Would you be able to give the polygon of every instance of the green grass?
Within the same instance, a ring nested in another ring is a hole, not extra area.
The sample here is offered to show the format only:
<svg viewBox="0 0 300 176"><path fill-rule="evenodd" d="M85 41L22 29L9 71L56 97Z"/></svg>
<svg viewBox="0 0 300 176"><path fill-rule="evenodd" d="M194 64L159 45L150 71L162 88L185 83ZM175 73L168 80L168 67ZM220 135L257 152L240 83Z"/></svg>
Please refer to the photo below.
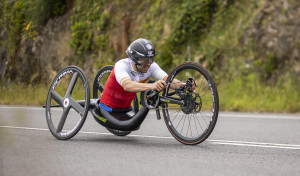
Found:
<svg viewBox="0 0 300 176"><path fill-rule="evenodd" d="M1 85L0 88L0 104L13 105L43 105L45 104L48 90L47 86L42 84L31 86L33 85L16 84L12 84L8 86L5 86Z"/></svg>
<svg viewBox="0 0 300 176"><path fill-rule="evenodd" d="M276 83L275 85L271 85L260 83L258 79L252 75L248 77L243 79L241 78L237 78L231 81L222 83L218 86L218 90L220 99L220 106L222 111L236 111L259 112L275 112L296 113L300 113L300 92L298 89L299 86L292 81L288 81L284 83Z"/></svg>
<svg viewBox="0 0 300 176"><path fill-rule="evenodd" d="M1 85L0 88L0 104L11 105L29 105L38 106L45 105L50 84L49 85L41 84L34 85L16 84L12 84L9 86L5 86ZM84 88L80 84L76 84L73 91L72 96L75 100L83 100L85 96L84 93L85 93ZM55 89L58 94L62 97L65 95L67 88L68 85L58 85ZM52 101L53 104L56 104L56 102Z"/></svg>
<svg viewBox="0 0 300 176"><path fill-rule="evenodd" d="M246 78L238 78L231 81L223 81L218 87L220 103L220 111L236 111L259 112L273 112L296 113L300 113L300 92L297 88L298 86L292 81L287 81L284 83L278 83L275 85L268 85L260 83L256 77L252 75ZM46 85L41 84L33 86L26 86L22 84L13 84L7 87L0 85L0 104L13 105L29 105L40 106L45 104L49 87ZM81 88L77 88L71 96L78 100L84 98L84 90ZM56 91L62 96L64 96L65 86Z"/></svg>

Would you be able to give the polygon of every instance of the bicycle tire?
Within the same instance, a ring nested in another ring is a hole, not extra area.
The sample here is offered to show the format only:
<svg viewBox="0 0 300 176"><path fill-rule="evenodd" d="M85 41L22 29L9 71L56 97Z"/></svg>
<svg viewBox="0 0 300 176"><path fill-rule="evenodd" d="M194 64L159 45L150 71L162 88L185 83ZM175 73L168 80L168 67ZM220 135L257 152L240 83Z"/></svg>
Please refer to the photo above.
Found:
<svg viewBox="0 0 300 176"><path fill-rule="evenodd" d="M218 118L219 106L219 100L217 88L213 79L210 73L201 65L197 63L193 62L184 62L173 69L167 79L167 87L162 94L165 96L171 95L171 88L170 90L171 83L175 78L179 80L184 80L191 76L195 79L197 83L197 87L195 91L199 96L199 98L197 97L200 110L198 111L190 112L184 109L183 105L172 105L165 103L162 104L162 109L165 123L168 129L174 138L180 142L184 144L191 145L195 145L200 143L206 140L212 132L216 124ZM196 100L196 93L194 98ZM194 105L189 107L195 107ZM206 125L206 128L202 127Z"/></svg>
<svg viewBox="0 0 300 176"><path fill-rule="evenodd" d="M83 125L86 119L90 104L90 89L89 85L88 80L85 74L79 67L75 66L69 66L62 69L56 76L52 82L48 92L46 103L46 108L45 108L47 124L50 131L55 138L62 140L66 140L71 138L77 134ZM84 87L84 99L83 106L71 96L74 91L82 91L82 87ZM63 99L60 95L60 92L64 92L64 85L66 84L60 83L69 79L71 74L73 74L69 85ZM54 106L63 108L63 112L60 116L60 111L51 111L52 108L54 108L51 104L52 99L59 105L54 105ZM74 113L71 118L68 118L71 108ZM81 87L77 87L78 83L78 77L82 82ZM59 121L58 125L55 125L55 121ZM79 118L77 123L75 115ZM75 112L75 110L79 115L78 117Z"/></svg>

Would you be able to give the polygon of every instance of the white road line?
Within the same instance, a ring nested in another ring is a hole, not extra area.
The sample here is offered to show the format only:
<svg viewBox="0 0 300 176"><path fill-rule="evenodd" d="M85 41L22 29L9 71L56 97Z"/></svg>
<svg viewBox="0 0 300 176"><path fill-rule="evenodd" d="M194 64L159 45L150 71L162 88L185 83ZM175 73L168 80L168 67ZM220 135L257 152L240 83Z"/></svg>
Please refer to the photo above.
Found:
<svg viewBox="0 0 300 176"><path fill-rule="evenodd" d="M23 106L15 106L3 105L5 106L0 106L0 109L6 109L4 110L11 109L19 109L34 110L43 110L46 108L39 107L35 107L27 106L29 107Z"/></svg>
<svg viewBox="0 0 300 176"><path fill-rule="evenodd" d="M283 146L287 146L300 147L300 145L290 144L285 144L271 143L267 143L253 142L241 141L237 141L221 140L209 140L212 142L220 143L224 142L229 143L238 143L247 144L251 144L266 145L270 145Z"/></svg>
<svg viewBox="0 0 300 176"><path fill-rule="evenodd" d="M268 113L262 114L249 114L245 113L247 114L237 113L224 113L220 112L219 115L219 117L229 117L246 118L259 118L276 119L296 119L300 120L300 113L299 115L297 114L266 114Z"/></svg>
<svg viewBox="0 0 300 176"><path fill-rule="evenodd" d="M0 128L6 128L15 129L30 130L45 131L49 131L49 129L37 128L22 127L7 126L0 126Z"/></svg>
<svg viewBox="0 0 300 176"><path fill-rule="evenodd" d="M234 113L226 112L220 112L219 114L219 118L227 117L246 118L257 118L276 119L283 119L300 120L300 114L278 114L266 113L260 114L254 113L250 113L232 112ZM0 111L1 109L8 110L18 110L22 109L23 110L32 110L45 111L45 108L40 107L36 106L37 107L31 106L17 106L5 105L1 105L0 107ZM153 110L150 110L149 113L153 115L157 113ZM52 110L55 110L62 111L62 108L52 108Z"/></svg>
<svg viewBox="0 0 300 176"><path fill-rule="evenodd" d="M260 145L259 143L257 144L248 144L238 143L234 143L218 142L212 142L213 144L224 145L242 146L253 147L271 148L282 149L291 149L300 150L300 147L292 147L293 145L290 146L286 144L284 144L285 146L269 145Z"/></svg>
<svg viewBox="0 0 300 176"><path fill-rule="evenodd" d="M292 144L287 144L269 143L253 142L243 141L239 141L221 140L205 140L208 142L213 144L222 145L244 146L249 147L255 147L270 148L283 149L287 149L300 150L300 145ZM27 130L47 131L49 131L49 129L37 128L22 127L6 126L0 126L0 128L18 129ZM137 135L127 135L130 137L147 138L166 139L174 139L173 137L157 136ZM114 135L110 133L91 132L87 132L81 131L78 133L87 134L106 135Z"/></svg>

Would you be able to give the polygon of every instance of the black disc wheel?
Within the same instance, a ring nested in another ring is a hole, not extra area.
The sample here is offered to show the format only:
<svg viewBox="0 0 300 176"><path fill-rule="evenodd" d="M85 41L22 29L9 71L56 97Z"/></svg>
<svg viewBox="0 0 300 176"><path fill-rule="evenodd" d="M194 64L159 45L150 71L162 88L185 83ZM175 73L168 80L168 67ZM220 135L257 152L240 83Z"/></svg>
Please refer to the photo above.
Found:
<svg viewBox="0 0 300 176"><path fill-rule="evenodd" d="M209 72L200 64L193 62L186 62L179 65L173 69L167 80L167 87L163 94L165 96L170 97L181 102L176 104L168 103L163 103L163 114L165 122L169 130L173 137L182 143L190 145L199 144L209 137L215 126L217 121L219 109L219 101L217 88L213 79ZM188 84L192 82L196 83L196 88L193 92L192 88L188 88Z"/></svg>
<svg viewBox="0 0 300 176"><path fill-rule="evenodd" d="M52 135L58 139L65 140L69 139L76 135L79 131L83 125L86 119L90 104L90 90L88 80L86 76L82 70L78 67L74 66L68 66L61 70L54 79L49 89L49 90L46 102L46 118L48 126Z"/></svg>
<svg viewBox="0 0 300 176"><path fill-rule="evenodd" d="M102 67L98 72L94 80L93 87L93 97L94 99L99 98L104 89L105 84L108 79L109 76L112 71L113 67L112 65L107 65L109 66ZM125 136L131 133L131 131L122 131L109 128L106 129L111 132L113 134L117 136ZM137 96L136 96L133 102L133 107L135 112L137 113L139 109Z"/></svg>

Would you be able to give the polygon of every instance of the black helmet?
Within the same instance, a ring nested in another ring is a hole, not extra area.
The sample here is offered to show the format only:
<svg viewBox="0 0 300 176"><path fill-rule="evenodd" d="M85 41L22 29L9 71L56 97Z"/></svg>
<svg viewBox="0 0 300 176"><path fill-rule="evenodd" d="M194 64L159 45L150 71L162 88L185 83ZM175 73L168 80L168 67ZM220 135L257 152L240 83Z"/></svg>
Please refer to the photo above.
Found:
<svg viewBox="0 0 300 176"><path fill-rule="evenodd" d="M141 65L141 64L138 60L138 58L150 58L156 56L155 48L153 44L148 40L141 38L138 39L132 42L126 51L126 53L130 59L134 61L136 65Z"/></svg>

